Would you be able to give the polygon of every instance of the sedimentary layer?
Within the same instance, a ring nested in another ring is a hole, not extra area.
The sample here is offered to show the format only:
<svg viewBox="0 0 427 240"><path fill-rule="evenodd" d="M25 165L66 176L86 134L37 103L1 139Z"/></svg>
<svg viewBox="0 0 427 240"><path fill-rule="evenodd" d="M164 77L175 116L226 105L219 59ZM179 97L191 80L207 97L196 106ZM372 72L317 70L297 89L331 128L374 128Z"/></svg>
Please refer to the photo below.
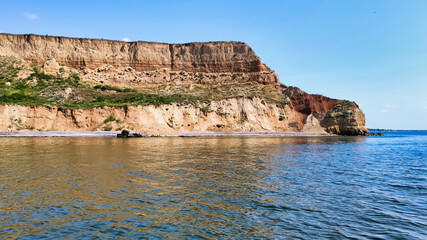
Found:
<svg viewBox="0 0 427 240"><path fill-rule="evenodd" d="M343 135L363 135L369 132L364 126L365 122L364 114L360 109L355 107L349 110L347 117L332 117L323 112L313 112L309 114L296 111L292 104L282 107L267 102L260 98L251 99L243 98L234 98L226 100L212 101L199 106L175 104L156 106L99 107L87 109L71 109L47 106L28 106L8 105L0 106L0 131L32 130L45 131L74 131L121 130L125 128L151 134L176 134L186 132L198 132L211 131L226 132L233 131L256 132L304 132L320 134L329 133Z"/></svg>
<svg viewBox="0 0 427 240"><path fill-rule="evenodd" d="M247 44L240 42L213 42L178 44L172 44L136 41L132 42L115 41L98 39L91 39L45 36L28 34L24 35L0 34L0 55L16 56L25 60L42 64L49 58L55 58L59 64L78 69L95 69L104 64L116 67L131 67L138 71L151 71L165 68L172 71L203 72L256 72L271 71L268 67L264 65L256 54Z"/></svg>
<svg viewBox="0 0 427 240"><path fill-rule="evenodd" d="M175 104L158 106L99 107L88 109L67 109L55 107L39 106L24 106L10 105L0 106L0 131L23 130L58 131L87 131L108 129L113 130L120 130L126 128L152 134L175 134L185 132L218 131L271 132L299 131L297 124L290 124L299 120L290 107L280 108L273 104L269 104L261 99L234 98L229 100L212 101L199 107L191 105L179 105ZM281 120L280 115L286 116Z"/></svg>

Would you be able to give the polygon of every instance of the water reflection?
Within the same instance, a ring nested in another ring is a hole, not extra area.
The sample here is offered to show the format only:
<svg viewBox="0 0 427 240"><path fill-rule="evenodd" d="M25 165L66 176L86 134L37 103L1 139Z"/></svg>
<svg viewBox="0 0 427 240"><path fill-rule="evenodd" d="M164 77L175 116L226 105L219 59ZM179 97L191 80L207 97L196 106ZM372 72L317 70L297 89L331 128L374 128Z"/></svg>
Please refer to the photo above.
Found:
<svg viewBox="0 0 427 240"><path fill-rule="evenodd" d="M0 237L38 237L62 238L66 236L74 238L93 236L104 237L112 236L177 238L182 237L271 238L279 236L304 237L310 236L317 229L327 227L334 208L332 196L340 198L342 194L360 190L351 177L360 177L357 173L357 164L349 165L345 158L352 158L348 150L352 150L351 154L362 154L369 150L364 144L367 138L316 138L308 137L294 138L272 137L218 137L214 138L157 138L135 139L69 138L39 138L1 139L0 171L1 207ZM327 231L332 236L343 234ZM333 185L338 189L326 189ZM337 162L340 158L344 163Z"/></svg>

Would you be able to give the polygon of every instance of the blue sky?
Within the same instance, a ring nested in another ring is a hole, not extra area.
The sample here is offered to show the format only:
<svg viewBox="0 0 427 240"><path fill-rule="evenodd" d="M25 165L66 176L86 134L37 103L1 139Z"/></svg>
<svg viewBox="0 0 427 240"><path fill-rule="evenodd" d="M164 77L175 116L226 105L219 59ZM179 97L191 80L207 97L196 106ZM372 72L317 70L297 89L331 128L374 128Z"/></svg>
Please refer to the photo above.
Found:
<svg viewBox="0 0 427 240"><path fill-rule="evenodd" d="M277 72L283 85L296 86L310 93L318 93L331 97L356 101L365 113L367 120L367 127L376 128L411 129L427 129L427 1L360 0L356 1L322 1L318 0L306 1L247 1L159 1L6 1L0 0L0 32L23 34L28 33L120 40L124 39L178 43L197 41L242 41L248 43L268 66Z"/></svg>

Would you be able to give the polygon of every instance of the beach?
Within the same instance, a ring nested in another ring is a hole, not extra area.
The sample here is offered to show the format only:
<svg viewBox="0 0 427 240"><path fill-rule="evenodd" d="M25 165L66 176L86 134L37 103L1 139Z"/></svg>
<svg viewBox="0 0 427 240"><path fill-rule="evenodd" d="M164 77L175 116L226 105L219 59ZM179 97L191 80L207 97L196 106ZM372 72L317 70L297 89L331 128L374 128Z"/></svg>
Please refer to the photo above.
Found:
<svg viewBox="0 0 427 240"><path fill-rule="evenodd" d="M144 133L139 133L144 137L218 137L241 136L298 136L296 137L305 136L336 136L332 134L302 133L304 132L210 132L206 132L188 132L176 134L164 135L156 135ZM0 137L116 137L121 132L115 131L16 131L12 132L0 132Z"/></svg>

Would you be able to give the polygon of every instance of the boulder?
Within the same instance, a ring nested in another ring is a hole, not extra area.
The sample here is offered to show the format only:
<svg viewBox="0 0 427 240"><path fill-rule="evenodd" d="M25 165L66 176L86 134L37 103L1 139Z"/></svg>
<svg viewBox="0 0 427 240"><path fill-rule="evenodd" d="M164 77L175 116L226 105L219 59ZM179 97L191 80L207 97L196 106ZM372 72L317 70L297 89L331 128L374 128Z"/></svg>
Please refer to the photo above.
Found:
<svg viewBox="0 0 427 240"><path fill-rule="evenodd" d="M43 69L46 74L57 74L55 73L59 72L60 67L58 63L55 59L56 58L49 58L43 65Z"/></svg>
<svg viewBox="0 0 427 240"><path fill-rule="evenodd" d="M130 131L126 129L121 132L121 133L116 136L119 138L127 138L129 136L130 132Z"/></svg>

